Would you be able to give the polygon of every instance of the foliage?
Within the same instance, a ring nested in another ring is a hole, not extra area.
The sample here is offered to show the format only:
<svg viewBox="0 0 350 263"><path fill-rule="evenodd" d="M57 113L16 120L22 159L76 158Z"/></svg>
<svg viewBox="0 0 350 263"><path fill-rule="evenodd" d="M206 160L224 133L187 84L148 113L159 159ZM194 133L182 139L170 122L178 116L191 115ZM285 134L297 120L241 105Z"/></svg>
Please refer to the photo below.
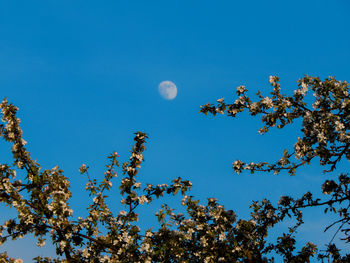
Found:
<svg viewBox="0 0 350 263"><path fill-rule="evenodd" d="M106 205L107 192L112 189L112 180L116 180L119 165L118 154L114 151L108 158L104 179L100 182L90 177L88 166L82 165L79 170L81 174L86 174L88 182L86 188L92 200L86 217L76 217L69 205L70 196L69 181L60 168L44 169L31 157L25 146L19 119L16 115L19 110L5 99L1 104L3 123L0 127L0 136L12 144L13 164L0 164L0 201L8 206L17 210L17 217L5 221L0 228L2 244L9 239L16 239L28 234L34 234L38 241L37 246L44 246L47 238L56 246L57 259L36 257L35 262L274 262L274 254L280 254L286 262L309 262L312 257L335 262L349 262L350 255L341 255L339 249L331 241L325 251L319 251L313 243L307 243L300 250L296 249L295 235L299 226L303 224L302 210L311 207L325 207L325 213L335 213L339 219L333 223L345 236L344 242L350 242L349 213L349 177L342 173L337 180L327 180L322 186L324 200L316 198L309 192L299 198L283 196L277 205L273 205L268 199L252 203L251 219L237 219L233 210L227 210L213 198L208 198L206 205L202 205L192 196L186 195L192 186L191 182L178 178L167 184L141 186L136 177L142 164L147 135L141 132L136 133L129 161L121 164L122 174L119 189L125 209L115 214ZM271 97L264 97L258 92L259 101L254 102L246 95L247 90L243 85L237 88L238 99L232 104L225 103L223 99L219 99L216 105L208 104L201 107L201 113L215 115L219 113L234 117L239 113L247 109L252 116L261 114L265 126L259 130L263 134L276 125L280 129L301 117L303 137L298 139L292 152L285 150L282 158L275 163L245 163L239 160L233 162L233 169L238 173L248 169L253 173L259 171L279 173L284 169L294 176L297 168L318 157L321 165L330 168L325 171L334 171L343 157L349 160L350 133L348 133L350 108L349 84L330 78L323 81L307 76L298 81L298 88L291 97L281 94L278 77L269 77L272 88ZM165 203L156 215L159 222L159 227L156 231L151 228L142 233L137 225L139 219L138 208L166 195L176 195L178 192L183 196L181 203L187 211L186 215L177 213ZM296 224L292 226L273 243L269 238L269 230L287 218L296 218ZM304 98L308 88L313 91L315 99L311 109ZM10 258L4 252L0 258L1 262L21 262ZM297 159L292 163L292 157Z"/></svg>

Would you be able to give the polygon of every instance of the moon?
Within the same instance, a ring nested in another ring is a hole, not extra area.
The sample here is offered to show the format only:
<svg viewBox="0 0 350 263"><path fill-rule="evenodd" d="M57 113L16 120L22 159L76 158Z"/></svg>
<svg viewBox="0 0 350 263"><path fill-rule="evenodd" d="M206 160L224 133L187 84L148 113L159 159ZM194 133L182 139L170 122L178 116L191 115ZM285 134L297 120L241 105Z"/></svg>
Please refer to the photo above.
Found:
<svg viewBox="0 0 350 263"><path fill-rule="evenodd" d="M177 88L175 84L171 81L163 81L159 84L158 89L160 94L164 99L171 100L175 99L177 95Z"/></svg>

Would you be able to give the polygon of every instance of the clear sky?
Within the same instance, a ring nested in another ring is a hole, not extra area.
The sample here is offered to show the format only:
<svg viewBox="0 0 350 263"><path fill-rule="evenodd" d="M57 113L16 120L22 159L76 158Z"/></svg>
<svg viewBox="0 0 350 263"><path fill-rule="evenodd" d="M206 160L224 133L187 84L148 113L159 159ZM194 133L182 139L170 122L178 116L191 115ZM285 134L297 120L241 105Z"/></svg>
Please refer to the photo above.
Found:
<svg viewBox="0 0 350 263"><path fill-rule="evenodd" d="M29 150L44 168L61 167L72 181L72 207L77 214L85 212L83 208L87 203L87 196L84 192L85 180L78 175L78 169L83 162L91 167L93 178L102 178L107 155L116 150L124 161L128 159L134 132L143 130L150 137L145 154L146 161L141 169L140 178L141 182L166 183L179 176L192 181L194 186L191 193L205 202L207 197L217 197L226 208L235 210L239 217L247 217L251 201L267 197L277 201L282 194L300 195L309 190L318 190L325 177L317 165L300 170L297 176L259 174L252 176L247 174L235 175L231 167L234 160L255 161L273 161L280 157L283 148L291 149L299 133L297 126L262 136L257 133L261 120L243 115L236 119L220 116L213 118L199 114L200 106L225 96L227 101L235 100L235 87L245 85L252 96L260 89L267 95L269 91L268 76L279 75L285 94L296 88L296 80L306 74L323 78L331 75L340 80L350 81L350 4L349 0L277 1L182 1L109 1L69 0L13 1L0 2L0 94L20 108L19 114ZM44 249L36 249L30 238L1 247L0 251L8 250L10 254L28 260L39 254L46 256L53 255L53 249L49 246ZM307 223L300 235L301 240L324 244L329 241L331 234L321 235L317 234L327 221L325 217L309 215L313 222ZM178 86L178 94L174 100L164 100L158 92L158 83L168 79ZM143 228L154 225L153 210L145 207L140 213L145 216L140 223ZM1 162L9 160L10 146L2 142L0 149ZM1 219L13 213L0 206ZM119 202L118 188L111 194L114 204ZM175 201L167 200L171 205L178 207Z"/></svg>

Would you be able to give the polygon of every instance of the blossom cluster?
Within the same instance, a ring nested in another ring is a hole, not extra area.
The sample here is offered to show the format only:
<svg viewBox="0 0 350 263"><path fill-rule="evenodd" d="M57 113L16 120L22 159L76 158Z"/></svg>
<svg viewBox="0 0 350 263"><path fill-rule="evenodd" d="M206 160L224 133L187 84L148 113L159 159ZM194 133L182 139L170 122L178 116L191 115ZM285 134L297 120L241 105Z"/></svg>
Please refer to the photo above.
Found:
<svg viewBox="0 0 350 263"><path fill-rule="evenodd" d="M326 167L325 172L330 172L335 170L342 159L350 160L350 109L349 84L345 81L338 81L332 76L322 81L317 77L306 76L298 80L298 87L290 97L281 93L281 88L278 77L270 76L269 81L272 87L271 96L263 96L259 90L258 95L258 100L254 101L246 94L248 90L243 86L239 86L236 93L239 97L232 103L225 103L223 98L217 101L218 105L208 104L201 106L201 113L215 115L219 112L228 116L235 117L237 113L247 110L252 116L261 115L261 119L264 125L258 132L263 135L273 127L280 129L300 118L302 124L301 131L302 135L296 139L293 149L289 151L285 149L281 158L274 163L262 162L257 163L238 160L233 161L232 165L235 172L240 175L245 169L252 173L259 172L271 172L278 175L281 171L286 171L291 175L295 175L297 168L310 163L313 159L319 159L320 165ZM324 230L327 230L335 225L339 226L337 233L341 231L346 236L342 239L350 243L350 209L350 194L349 177L343 174L339 176L339 183L332 180L326 180L322 186L322 192L329 197L322 201L308 192L300 198L296 199L286 196L282 196L278 207L272 209L280 212L280 219L293 214L298 220L297 227L302 224L302 209L309 207L317 207L326 206L325 212L332 212L338 215L338 220ZM339 262L348 262L350 256L341 257L336 247L330 242L325 254L319 254L319 260L331 256ZM265 215L265 219L273 217L272 212ZM313 92L311 98L306 97L309 91ZM254 203L252 207L257 207L259 203Z"/></svg>

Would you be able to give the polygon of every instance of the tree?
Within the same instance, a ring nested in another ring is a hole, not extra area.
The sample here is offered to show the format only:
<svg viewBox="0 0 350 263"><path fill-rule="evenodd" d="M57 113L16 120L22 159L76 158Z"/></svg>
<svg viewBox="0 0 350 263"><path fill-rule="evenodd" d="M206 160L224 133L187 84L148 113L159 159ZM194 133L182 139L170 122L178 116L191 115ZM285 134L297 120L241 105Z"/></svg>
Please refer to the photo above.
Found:
<svg viewBox="0 0 350 263"><path fill-rule="evenodd" d="M76 217L68 203L71 193L69 189L69 181L60 168L44 169L37 162L32 160L30 153L26 150L19 119L16 115L18 109L5 99L1 104L3 123L0 127L0 136L12 144L13 164L0 164L0 201L8 206L17 210L17 217L5 221L1 228L1 243L33 233L38 241L37 246L45 246L45 239L49 238L56 247L57 259L36 257L35 262L274 262L274 254L280 254L286 262L309 262L313 256L322 261L327 259L336 262L349 262L350 255L341 255L339 249L331 242L324 252L318 250L315 244L307 243L298 252L295 246L297 229L303 222L302 211L310 207L325 208L325 213L334 213L340 218L333 223L345 234L344 242L350 242L349 213L350 202L349 189L350 178L345 174L340 174L338 180L327 180L322 186L324 199L315 198L309 192L299 198L283 196L278 204L274 205L267 199L252 204L251 219L238 219L232 210L227 210L213 198L208 198L206 205L202 205L192 196L186 195L192 186L191 182L177 178L169 184L152 185L148 184L142 188L137 176L143 157L147 135L141 132L136 132L129 160L121 165L122 173L119 189L122 203L126 209L114 214L106 204L107 192L111 190L112 180L116 180L119 164L117 152L110 154L103 181L99 182L89 176L89 167L83 164L80 168L80 173L86 175L88 181L86 188L93 202L88 208L88 217ZM331 78L323 80L306 76L298 81L298 88L291 97L281 94L278 77L269 77L272 88L271 97L264 97L258 92L258 101L254 102L246 95L247 90L243 85L237 88L238 99L234 103L228 104L222 99L217 100L217 105L208 104L201 107L201 113L215 115L219 113L233 117L247 109L252 116L261 114L265 126L259 130L263 134L273 127L281 128L301 117L303 137L298 139L292 152L284 151L282 158L275 163L246 163L239 160L233 162L233 170L238 173L248 170L253 173L258 171L278 173L286 169L293 176L299 167L316 158L320 158L320 164L329 169L324 172L335 170L343 158L350 159L349 147L350 143L349 124L350 104L348 84ZM183 197L181 202L188 214L175 213L173 209L164 204L156 215L159 222L159 229L155 230L149 229L142 233L137 225L138 217L137 210L139 206L146 205L165 195L176 195L179 192ZM268 241L269 230L287 218L296 218L296 223L274 242ZM315 95L314 102L310 108L304 98L309 88ZM4 253L0 256L1 262L19 262Z"/></svg>

